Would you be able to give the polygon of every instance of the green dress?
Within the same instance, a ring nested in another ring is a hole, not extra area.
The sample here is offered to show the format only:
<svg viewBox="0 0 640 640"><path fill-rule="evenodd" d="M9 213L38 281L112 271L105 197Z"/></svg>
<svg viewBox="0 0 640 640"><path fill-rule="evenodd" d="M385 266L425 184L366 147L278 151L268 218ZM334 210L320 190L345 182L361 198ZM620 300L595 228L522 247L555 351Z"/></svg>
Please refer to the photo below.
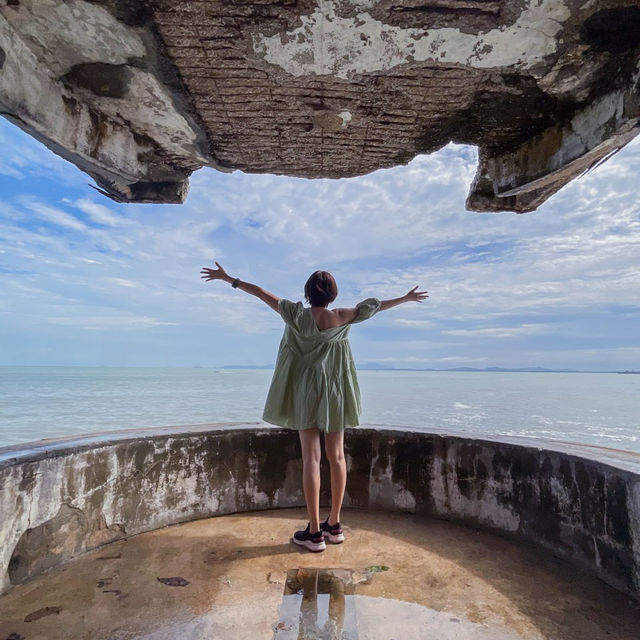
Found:
<svg viewBox="0 0 640 640"><path fill-rule="evenodd" d="M263 420L275 425L300 430L315 427L325 432L339 432L358 425L361 411L360 393L355 366L348 338L351 325L372 317L380 308L380 299L369 298L355 305L359 313L352 322L342 326L319 330L309 307L305 308L302 302L295 303L286 299L279 299L278 310L286 324L279 349L275 369L263 412Z"/></svg>

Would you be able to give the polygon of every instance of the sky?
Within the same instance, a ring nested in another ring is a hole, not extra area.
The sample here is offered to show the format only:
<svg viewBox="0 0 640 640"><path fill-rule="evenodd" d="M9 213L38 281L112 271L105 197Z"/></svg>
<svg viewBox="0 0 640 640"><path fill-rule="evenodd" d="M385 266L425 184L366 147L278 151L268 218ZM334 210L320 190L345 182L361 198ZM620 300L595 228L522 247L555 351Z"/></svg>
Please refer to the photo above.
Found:
<svg viewBox="0 0 640 640"><path fill-rule="evenodd" d="M401 296L416 285L429 292L430 299L393 308L351 328L351 343L357 365L376 363L393 368L536 367L606 370L640 370L640 137L601 166L562 189L534 213L474 213L463 207L477 164L476 148L453 144L432 155L416 157L410 164L346 180L309 180L267 175L225 174L206 168L192 175L189 196L183 205L116 204L89 187L93 180L0 117L0 365L147 366L209 367L274 364L283 327L282 319L262 302L221 282L203 282L198 271L216 260L234 277L260 285L280 297L303 301L303 283L316 268L334 274L340 291L334 306L348 307L367 297L386 299Z"/></svg>

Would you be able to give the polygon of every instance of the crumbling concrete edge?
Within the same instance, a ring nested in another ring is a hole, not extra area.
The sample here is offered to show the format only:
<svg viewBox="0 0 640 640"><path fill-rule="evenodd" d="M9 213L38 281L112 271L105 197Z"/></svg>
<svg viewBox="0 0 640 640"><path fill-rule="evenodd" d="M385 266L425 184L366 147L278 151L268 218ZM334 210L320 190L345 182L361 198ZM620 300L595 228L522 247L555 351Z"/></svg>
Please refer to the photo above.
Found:
<svg viewBox="0 0 640 640"><path fill-rule="evenodd" d="M205 165L223 170L211 155L206 136L186 90L180 91L178 73L168 68L168 58L159 63L159 39L152 23L127 24L111 14L106 7L79 0L56 7L26 0L18 5L0 5L0 50L3 54L0 69L0 113L53 151L93 177L102 193L119 202L149 202L182 203L188 192L188 178L193 171ZM68 39L66 51L75 52L60 60L48 59L45 54L48 35L46 22L53 19L63 22L67 13L70 25L65 34ZM101 48L96 42L112 33L114 44L110 51L108 42Z"/></svg>
<svg viewBox="0 0 640 640"><path fill-rule="evenodd" d="M514 149L495 155L481 149L478 168L466 202L467 209L478 211L500 211L511 210L519 213L533 211L570 181L588 172L618 152L640 133L640 63L626 85L598 98L577 112L566 122L562 122L543 131Z"/></svg>

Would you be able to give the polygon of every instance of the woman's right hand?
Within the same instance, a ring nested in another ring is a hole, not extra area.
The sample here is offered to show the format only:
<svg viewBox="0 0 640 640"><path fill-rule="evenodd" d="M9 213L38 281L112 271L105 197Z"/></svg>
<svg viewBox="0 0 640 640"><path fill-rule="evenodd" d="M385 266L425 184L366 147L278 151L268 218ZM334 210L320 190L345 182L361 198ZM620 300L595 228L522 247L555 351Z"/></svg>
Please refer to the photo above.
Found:
<svg viewBox="0 0 640 640"><path fill-rule="evenodd" d="M411 290L404 296L406 301L413 301L422 302L426 298L428 298L427 291L420 292L415 290L419 287L417 286Z"/></svg>
<svg viewBox="0 0 640 640"><path fill-rule="evenodd" d="M229 276L220 264L216 260L215 264L217 265L218 269L204 268L201 269L201 278L205 280L205 281L209 281L218 279L229 280Z"/></svg>

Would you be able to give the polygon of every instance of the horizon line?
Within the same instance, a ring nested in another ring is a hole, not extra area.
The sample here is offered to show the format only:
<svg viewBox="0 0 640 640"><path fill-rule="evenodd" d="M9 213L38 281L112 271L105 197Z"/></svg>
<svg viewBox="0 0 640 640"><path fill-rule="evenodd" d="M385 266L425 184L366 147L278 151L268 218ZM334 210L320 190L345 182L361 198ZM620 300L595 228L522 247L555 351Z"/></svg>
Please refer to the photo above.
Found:
<svg viewBox="0 0 640 640"><path fill-rule="evenodd" d="M469 372L490 373L495 372L524 373L605 373L628 374L640 374L640 370L628 369L623 370L615 369L584 369L562 368L554 369L540 366L522 367L509 367L491 366L482 368L461 366L441 368L429 367L401 367L383 366L374 362L357 364L355 368L364 371L416 371L439 372L458 372L462 373ZM273 370L276 365L242 365L238 364L230 365L128 365L124 364L120 365L58 364L0 364L0 368L93 368L110 369L127 368L150 369L206 369L217 370L221 369L262 370Z"/></svg>

